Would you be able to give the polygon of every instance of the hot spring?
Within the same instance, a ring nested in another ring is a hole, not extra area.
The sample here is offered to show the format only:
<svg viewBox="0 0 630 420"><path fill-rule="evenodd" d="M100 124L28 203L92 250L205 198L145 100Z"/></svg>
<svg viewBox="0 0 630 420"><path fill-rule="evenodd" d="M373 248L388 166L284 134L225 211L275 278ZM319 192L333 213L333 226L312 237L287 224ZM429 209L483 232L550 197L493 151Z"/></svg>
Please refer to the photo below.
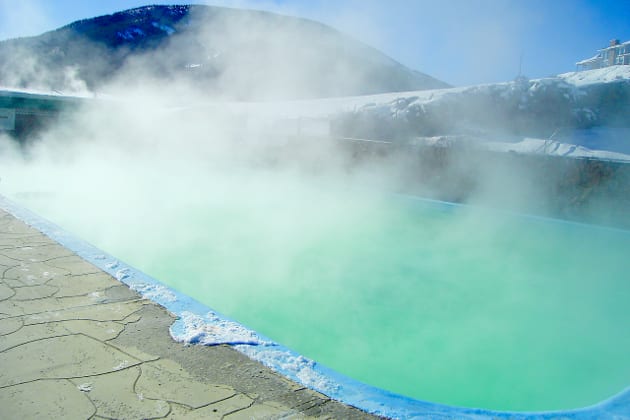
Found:
<svg viewBox="0 0 630 420"><path fill-rule="evenodd" d="M78 182L76 172L53 178L45 168L18 182L9 173L3 177L2 192L17 202L111 254L289 348L360 381L413 398L450 405L521 411L568 409L592 405L623 390L629 384L630 372L630 285L628 281L630 232L529 217L465 206L453 206L363 189L326 177L298 177L291 173L196 172L182 167L151 171L129 165L116 173L95 165L84 170L86 182Z"/></svg>

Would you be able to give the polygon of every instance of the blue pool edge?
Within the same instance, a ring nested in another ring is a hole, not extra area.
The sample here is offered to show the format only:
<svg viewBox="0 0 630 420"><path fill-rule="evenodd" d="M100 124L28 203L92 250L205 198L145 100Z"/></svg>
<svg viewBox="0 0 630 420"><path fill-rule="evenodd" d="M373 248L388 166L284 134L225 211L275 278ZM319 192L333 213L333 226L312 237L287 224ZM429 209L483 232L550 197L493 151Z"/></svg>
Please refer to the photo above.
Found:
<svg viewBox="0 0 630 420"><path fill-rule="evenodd" d="M164 307L178 318L169 330L174 340L210 345L227 344L244 354L294 381L321 393L333 399L373 414L393 418L412 418L416 417L481 419L485 418L544 419L560 417L569 419L616 418L630 418L630 386L619 393L597 404L583 408L568 410L529 412L500 411L450 406L413 399L362 383L309 359L230 319L188 296L175 290L137 269L121 261L45 219L0 195L0 207L21 221L36 229L84 259L117 279L142 295ZM209 336L203 332L226 326L239 331L235 336ZM198 325L191 335L190 325L183 323L186 318L205 323L212 328L203 329L203 325ZM445 202L426 200L429 204L445 207L460 206ZM187 335L188 341L182 338Z"/></svg>

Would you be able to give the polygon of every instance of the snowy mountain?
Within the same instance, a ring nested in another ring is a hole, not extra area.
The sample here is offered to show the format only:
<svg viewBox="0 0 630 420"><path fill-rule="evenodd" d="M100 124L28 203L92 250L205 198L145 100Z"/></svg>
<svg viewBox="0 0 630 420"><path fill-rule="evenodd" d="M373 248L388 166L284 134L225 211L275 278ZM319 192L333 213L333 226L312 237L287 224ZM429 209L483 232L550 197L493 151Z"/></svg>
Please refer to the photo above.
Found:
<svg viewBox="0 0 630 420"><path fill-rule="evenodd" d="M0 86L62 91L68 93L84 90L98 91L114 80L124 87L152 81L164 89L174 84L192 86L196 92L240 99L312 98L442 88L448 85L429 76L409 69L374 49L322 24L307 20L264 12L204 6L147 6L100 17L78 21L56 30L34 37L0 41Z"/></svg>

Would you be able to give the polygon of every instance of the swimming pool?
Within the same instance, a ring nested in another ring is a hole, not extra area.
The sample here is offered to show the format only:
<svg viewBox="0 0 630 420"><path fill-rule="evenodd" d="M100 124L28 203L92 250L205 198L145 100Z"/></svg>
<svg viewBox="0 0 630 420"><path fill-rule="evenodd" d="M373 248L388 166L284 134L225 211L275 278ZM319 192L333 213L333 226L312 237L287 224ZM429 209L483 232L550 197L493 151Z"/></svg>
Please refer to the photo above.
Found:
<svg viewBox="0 0 630 420"><path fill-rule="evenodd" d="M120 201L106 194L85 196L76 191L13 196L21 204L181 292L312 359L359 381L419 400L457 406L526 412L587 407L624 390L630 376L630 333L628 329L630 286L627 280L630 232L535 218L335 186L322 179L308 184L263 176L256 179L248 177L227 184L221 180L189 183L176 204L166 199L174 186L163 185L158 194L137 196L155 208L153 215L145 204L134 211L133 194Z"/></svg>

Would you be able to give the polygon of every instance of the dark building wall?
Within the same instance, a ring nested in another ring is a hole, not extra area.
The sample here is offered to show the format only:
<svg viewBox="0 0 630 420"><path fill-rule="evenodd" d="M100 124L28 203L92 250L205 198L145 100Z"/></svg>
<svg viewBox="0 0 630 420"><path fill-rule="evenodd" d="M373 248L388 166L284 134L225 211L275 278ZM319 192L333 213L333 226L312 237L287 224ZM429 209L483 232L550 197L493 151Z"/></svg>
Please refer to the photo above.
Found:
<svg viewBox="0 0 630 420"><path fill-rule="evenodd" d="M20 92L6 91L0 91L0 108L13 115L13 123L3 131L21 143L27 142L29 138L34 136L46 127L58 121L60 115L78 108L86 99L79 98L34 94Z"/></svg>

